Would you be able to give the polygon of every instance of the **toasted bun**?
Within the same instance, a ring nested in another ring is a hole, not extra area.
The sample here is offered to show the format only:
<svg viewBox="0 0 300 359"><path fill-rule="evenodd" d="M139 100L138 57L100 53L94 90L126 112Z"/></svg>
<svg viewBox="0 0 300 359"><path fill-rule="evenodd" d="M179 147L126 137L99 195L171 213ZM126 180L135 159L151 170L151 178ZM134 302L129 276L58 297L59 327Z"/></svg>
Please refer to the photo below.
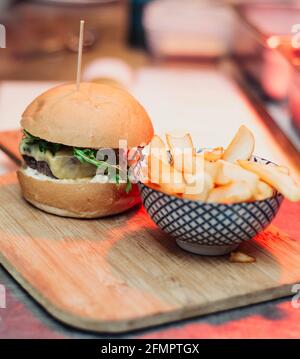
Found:
<svg viewBox="0 0 300 359"><path fill-rule="evenodd" d="M76 90L76 84L65 84L51 89L39 96L30 104L22 115L21 126L31 134L51 142L58 143L70 146L93 148L119 148L119 140L123 139L127 140L127 146L130 148L149 143L153 135L153 126L144 108L127 92L119 87L102 84L90 83L81 83L80 90Z"/></svg>
<svg viewBox="0 0 300 359"><path fill-rule="evenodd" d="M18 177L23 195L26 200L38 208L50 213L62 216L78 218L97 218L119 213L128 209L140 202L138 187L134 183L132 190L127 194L125 191L125 183L118 186L112 183L94 183L89 181L55 180L51 179L47 180L44 176L39 177L31 175L31 172L21 168L18 172Z"/></svg>

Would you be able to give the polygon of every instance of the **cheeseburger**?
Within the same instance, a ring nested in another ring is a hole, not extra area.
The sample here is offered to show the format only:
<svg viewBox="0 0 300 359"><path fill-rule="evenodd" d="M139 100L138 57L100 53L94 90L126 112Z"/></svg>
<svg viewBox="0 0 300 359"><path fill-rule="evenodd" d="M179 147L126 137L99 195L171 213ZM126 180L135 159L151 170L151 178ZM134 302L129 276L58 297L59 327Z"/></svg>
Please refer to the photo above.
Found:
<svg viewBox="0 0 300 359"><path fill-rule="evenodd" d="M49 90L38 97L28 106L22 116L21 125L24 135L20 145L20 150L23 160L23 166L18 172L18 177L24 198L33 205L47 212L63 216L82 218L95 218L123 212L139 202L139 192L136 184L130 182L129 178L125 181L120 181L121 171L119 164L121 152L126 157L128 152L119 150L119 140L127 141L127 149L139 148L149 143L154 134L152 124L144 109L132 96L123 89L109 85L90 83L81 83L78 91L75 84L62 85ZM98 154L103 149L112 149L116 154L116 162L113 166L107 161L105 156L99 161ZM106 182L105 178L110 167L115 170L115 174ZM99 168L104 172L99 176Z"/></svg>

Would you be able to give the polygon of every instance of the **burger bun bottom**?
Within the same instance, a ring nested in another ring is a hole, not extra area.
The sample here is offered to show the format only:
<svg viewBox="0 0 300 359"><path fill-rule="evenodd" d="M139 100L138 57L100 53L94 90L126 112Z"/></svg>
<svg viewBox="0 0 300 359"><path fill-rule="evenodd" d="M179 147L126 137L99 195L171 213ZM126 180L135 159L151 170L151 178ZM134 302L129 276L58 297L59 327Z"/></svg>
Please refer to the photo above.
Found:
<svg viewBox="0 0 300 359"><path fill-rule="evenodd" d="M127 194L125 190L126 184L121 184L94 182L87 180L58 180L47 177L43 175L38 175L28 168L22 168L17 173L23 197L34 206L46 212L60 216L78 218L98 218L120 213L129 209L140 202L139 190L137 184L132 184L132 188Z"/></svg>

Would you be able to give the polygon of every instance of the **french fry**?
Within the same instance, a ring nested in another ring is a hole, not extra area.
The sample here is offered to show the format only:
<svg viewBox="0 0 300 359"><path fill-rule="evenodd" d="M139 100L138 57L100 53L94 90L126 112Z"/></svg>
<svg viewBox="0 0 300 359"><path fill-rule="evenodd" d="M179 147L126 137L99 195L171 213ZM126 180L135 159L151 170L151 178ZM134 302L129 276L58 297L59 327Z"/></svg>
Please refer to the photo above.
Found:
<svg viewBox="0 0 300 359"><path fill-rule="evenodd" d="M259 179L258 175L248 171L236 164L222 160L219 160L219 169L217 175L215 179L215 184L220 185L226 185L232 182L239 182L243 181L247 183L253 194L256 192Z"/></svg>
<svg viewBox="0 0 300 359"><path fill-rule="evenodd" d="M170 163L165 163L162 159L157 157L151 154L148 158L148 167L149 171L148 175L151 182L157 184L170 181L171 177L171 173L175 174L180 182L182 179L182 174L172 167Z"/></svg>
<svg viewBox="0 0 300 359"><path fill-rule="evenodd" d="M202 172L204 173L198 174L195 176L195 180L193 184L187 184L184 192L182 195L183 198L198 201L205 201L207 198L208 194L213 187L213 181L211 177L208 173Z"/></svg>
<svg viewBox="0 0 300 359"><path fill-rule="evenodd" d="M205 167L204 152L200 152L202 153L196 154L191 158L186 156L185 159L189 165L182 168L184 178L187 184L196 182L195 181L195 177L201 175L199 174L203 175L205 171Z"/></svg>
<svg viewBox="0 0 300 359"><path fill-rule="evenodd" d="M166 173L166 166L170 173L170 163L168 155L165 144L159 136L155 135L152 139L150 143L150 149L148 157L148 177L151 182L155 184L158 184L162 182L162 166L164 163L164 169Z"/></svg>
<svg viewBox="0 0 300 359"><path fill-rule="evenodd" d="M280 166L272 163L269 163L268 165L273 167L280 172L289 175L289 170L288 168L284 166Z"/></svg>
<svg viewBox="0 0 300 359"><path fill-rule="evenodd" d="M274 166L270 166L265 164L255 162L238 160L238 163L244 168L257 174L260 178L262 180L267 183L273 187L291 201L296 201L300 200L300 186L288 175L282 172L278 171Z"/></svg>
<svg viewBox="0 0 300 359"><path fill-rule="evenodd" d="M229 257L230 262L235 263L252 263L256 262L256 258L248 255L248 254L239 251L235 251L230 254L230 259Z"/></svg>
<svg viewBox="0 0 300 359"><path fill-rule="evenodd" d="M224 151L223 147L217 147L212 150L208 151L205 151L204 158L205 156L205 160L213 162L218 160L221 159L224 153Z"/></svg>
<svg viewBox="0 0 300 359"><path fill-rule="evenodd" d="M160 158L155 156L152 154L151 153L149 157L148 155L148 175L149 181L150 181L155 184L159 184L161 181L161 171L162 171L161 167L161 163L163 163L163 162Z"/></svg>
<svg viewBox="0 0 300 359"><path fill-rule="evenodd" d="M171 154L174 149L178 149L182 151L183 151L187 148L194 149L193 142L190 134L188 133L181 137L172 136L171 134L166 134L166 136L167 144L171 152Z"/></svg>
<svg viewBox="0 0 300 359"><path fill-rule="evenodd" d="M150 143L150 151L149 156L153 156L161 160L166 164L169 164L170 161L169 158L165 144L161 138L159 136L155 135L152 139Z"/></svg>
<svg viewBox="0 0 300 359"><path fill-rule="evenodd" d="M220 163L219 161L212 162L210 161L205 160L204 163L204 171L210 175L213 181L214 183L219 169Z"/></svg>
<svg viewBox="0 0 300 359"><path fill-rule="evenodd" d="M186 173L194 174L196 164L195 163L195 158L196 152L193 146L192 138L191 138L190 134L186 134L182 137L176 137L166 133L166 138L172 157L173 164L175 168L179 171Z"/></svg>
<svg viewBox="0 0 300 359"><path fill-rule="evenodd" d="M234 182L228 185L224 186L217 187L211 190L208 196L207 201L209 202L229 204L230 203L236 203L250 200L252 196L252 191L247 182L239 181L241 182Z"/></svg>
<svg viewBox="0 0 300 359"><path fill-rule="evenodd" d="M205 201L217 203L234 203L257 200L262 200L274 196L276 190L292 201L300 200L300 186L292 180L286 167L249 161L254 149L254 136L245 126L241 126L226 150L220 147L197 154L189 133L181 137L166 135L167 142L170 150L170 156L163 140L158 136L154 136L150 144L148 159L148 166L141 168L142 182L147 183L147 181L155 188L172 195L178 195L183 198L198 201Z"/></svg>
<svg viewBox="0 0 300 359"><path fill-rule="evenodd" d="M185 186L184 183L175 183L171 182L169 183L161 183L159 186L162 192L172 195L178 194L177 195L183 194L185 190Z"/></svg>
<svg viewBox="0 0 300 359"><path fill-rule="evenodd" d="M287 167L283 166L276 166L275 164L275 168L278 168L276 169L282 173L289 175L289 169Z"/></svg>
<svg viewBox="0 0 300 359"><path fill-rule="evenodd" d="M275 191L274 190L270 185L265 182L260 180L257 185L257 191L254 196L254 199L257 200L263 200L267 198L269 198L273 196Z"/></svg>
<svg viewBox="0 0 300 359"><path fill-rule="evenodd" d="M172 167L168 168L162 162L162 174L161 181L159 185L162 191L171 194L183 194L185 191L186 186L181 172L177 171L176 169ZM168 175L167 171L170 171L170 174Z"/></svg>
<svg viewBox="0 0 300 359"><path fill-rule="evenodd" d="M178 171L168 163L164 163L162 159L159 159L154 156L150 156L149 171L148 175L150 182L160 186L161 190L167 193L172 194L177 194L185 192L185 184L182 173Z"/></svg>
<svg viewBox="0 0 300 359"><path fill-rule="evenodd" d="M253 135L251 131L245 126L241 126L234 137L229 145L225 150L222 158L229 162L234 162L237 160L249 160L253 153L255 145L255 140Z"/></svg>

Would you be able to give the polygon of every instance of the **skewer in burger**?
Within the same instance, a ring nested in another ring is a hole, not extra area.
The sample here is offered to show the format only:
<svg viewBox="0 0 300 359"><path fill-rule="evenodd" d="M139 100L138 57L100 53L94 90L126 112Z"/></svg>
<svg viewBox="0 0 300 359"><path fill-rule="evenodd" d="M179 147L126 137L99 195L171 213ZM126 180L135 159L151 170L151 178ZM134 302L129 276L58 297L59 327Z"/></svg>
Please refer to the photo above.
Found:
<svg viewBox="0 0 300 359"><path fill-rule="evenodd" d="M53 88L36 98L27 108L22 116L21 124L24 135L20 145L20 150L23 160L23 166L18 172L18 177L24 198L34 206L47 212L62 216L81 218L92 218L101 217L122 212L132 207L140 201L137 185L133 183L127 177L127 181L120 181L119 154L124 152L119 151L119 140L126 140L128 149L137 148L150 142L153 135L153 126L144 108L128 93L119 87L92 83L81 83L79 91L74 84L67 84ZM111 164L105 161L105 157L100 161L97 156L98 150L104 148L112 149L116 154L115 175L108 181L104 179ZM97 174L100 168L104 171L104 175Z"/></svg>

